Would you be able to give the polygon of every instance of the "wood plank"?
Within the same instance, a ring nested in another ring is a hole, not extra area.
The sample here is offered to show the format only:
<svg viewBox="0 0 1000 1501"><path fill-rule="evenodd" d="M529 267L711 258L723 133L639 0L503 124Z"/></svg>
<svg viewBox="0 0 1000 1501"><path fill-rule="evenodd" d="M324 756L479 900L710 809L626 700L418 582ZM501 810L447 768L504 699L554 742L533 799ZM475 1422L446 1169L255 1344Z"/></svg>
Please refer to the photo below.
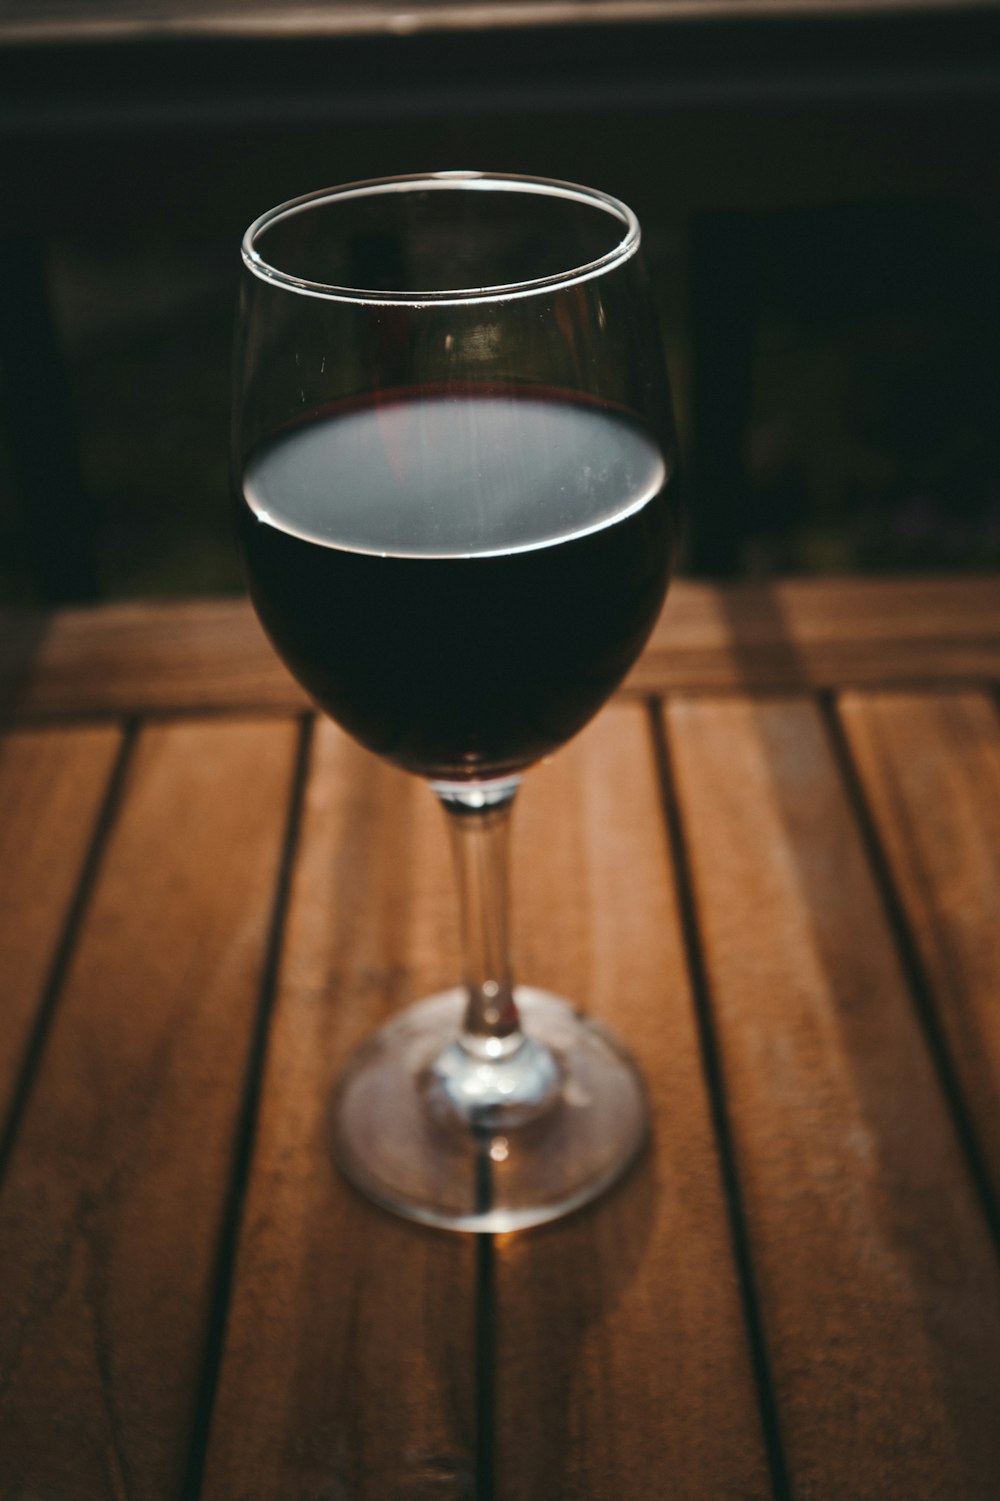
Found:
<svg viewBox="0 0 1000 1501"><path fill-rule="evenodd" d="M1000 575L938 577L794 579L720 587L684 581L673 589L647 649L627 684L631 690L651 693L696 690L779 691L890 683L927 685L936 681L995 680L1000 674Z"/></svg>
<svg viewBox="0 0 1000 1501"><path fill-rule="evenodd" d="M996 1005L1000 957L1000 722L994 702L976 695L848 694L839 702L842 720L920 959L935 1000L938 1019L996 1195L1000 1201L1000 1015Z"/></svg>
<svg viewBox="0 0 1000 1501"><path fill-rule="evenodd" d="M1000 680L1000 574L917 579L796 580L722 588L681 579L674 586L647 650L626 684L627 691L640 694L693 690L718 691L991 681ZM0 635L0 700L22 717L247 709L291 711L304 707L305 698L274 656L245 599L112 604L65 610L44 618L7 619Z"/></svg>
<svg viewBox="0 0 1000 1501"><path fill-rule="evenodd" d="M665 22L679 20L808 15L866 15L987 6L992 0L463 0L420 0L404 6L397 0L338 0L281 7L268 0L241 5L235 0L144 0L126 5L107 0L82 6L69 0L48 0L34 7L25 0L7 0L0 30L0 41L24 43L110 41L125 42L162 39L291 37L392 36L427 31L476 31L506 27L563 26Z"/></svg>
<svg viewBox="0 0 1000 1501"><path fill-rule="evenodd" d="M6 1119L28 1044L74 898L121 739L120 730L110 726L83 726L60 730L19 731L0 738L0 972L3 978L3 1025L0 1031L0 1122Z"/></svg>
<svg viewBox="0 0 1000 1501"><path fill-rule="evenodd" d="M673 703L666 716L678 780L755 1272L793 1495L832 1498L993 1498L1000 1461L1000 1269L913 1007L884 913L819 716L807 703L700 701Z"/></svg>
<svg viewBox="0 0 1000 1501"><path fill-rule="evenodd" d="M296 740L294 724L275 721L154 727L140 735L127 785L0 1198L0 1496L175 1498L180 1495L244 1075L282 843Z"/></svg>
<svg viewBox="0 0 1000 1501"><path fill-rule="evenodd" d="M0 633L0 699L10 714L43 717L88 714L139 714L152 712L248 709L295 711L306 706L306 699L274 655L246 599L119 603L67 609L46 616L9 614Z"/></svg>
<svg viewBox="0 0 1000 1501"><path fill-rule="evenodd" d="M347 1187L333 1168L328 1145L328 1099L333 1081L354 1046L406 1003L454 984L459 973L457 917L442 815L427 787L368 756L325 720L317 728L262 1095L262 1102L202 1501L347 1497L380 1501L389 1496L469 1497L473 1451L473 1238L427 1230L381 1212Z"/></svg>
<svg viewBox="0 0 1000 1501"><path fill-rule="evenodd" d="M567 1501L637 1501L654 1493L678 1498L771 1497L742 1307L685 963L648 719L640 706L619 705L604 713L563 755L528 778L515 818L514 859L518 968L524 980L567 995L616 1030L634 1051L649 1086L654 1123L653 1145L613 1194L579 1214L526 1236L501 1237L496 1258L498 1370L498 1495L516 1501L556 1495Z"/></svg>

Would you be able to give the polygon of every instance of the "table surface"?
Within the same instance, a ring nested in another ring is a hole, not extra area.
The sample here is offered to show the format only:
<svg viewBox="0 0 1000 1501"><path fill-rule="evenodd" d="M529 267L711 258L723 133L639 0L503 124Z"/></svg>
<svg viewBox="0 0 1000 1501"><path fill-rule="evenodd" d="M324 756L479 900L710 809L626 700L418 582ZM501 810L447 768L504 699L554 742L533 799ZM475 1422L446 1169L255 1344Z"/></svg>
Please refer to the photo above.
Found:
<svg viewBox="0 0 1000 1501"><path fill-rule="evenodd" d="M715 588L679 583L647 653L616 699L570 747L528 776L514 820L515 957L522 978L568 995L620 1032L645 1069L653 1110L653 1141L627 1179L601 1202L547 1228L490 1239L425 1230L377 1210L339 1181L326 1151L328 1089L352 1047L403 1003L451 984L460 963L444 823L427 788L371 758L306 709L241 601L113 606L8 622L0 638L0 685L8 723L0 748L0 907L4 1024L0 1032L0 1497L188 1501L506 1498L996 1498L1000 1466L1000 715L1000 576Z"/></svg>

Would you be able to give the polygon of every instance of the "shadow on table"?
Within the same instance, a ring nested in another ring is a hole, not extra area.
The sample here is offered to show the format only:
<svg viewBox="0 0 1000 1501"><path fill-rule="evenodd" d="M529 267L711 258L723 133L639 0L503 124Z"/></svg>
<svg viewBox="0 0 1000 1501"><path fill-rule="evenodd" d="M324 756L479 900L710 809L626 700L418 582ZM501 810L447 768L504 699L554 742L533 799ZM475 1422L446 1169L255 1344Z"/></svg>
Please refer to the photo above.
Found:
<svg viewBox="0 0 1000 1501"><path fill-rule="evenodd" d="M552 1496L572 1493L572 1455L580 1452L578 1405L573 1399L582 1379L616 1381L624 1373L604 1366L587 1337L610 1318L643 1265L657 1209L655 1146L647 1146L624 1180L594 1204L566 1219L518 1236L498 1238L493 1272L488 1290L493 1319L496 1434L497 1494ZM602 1442L591 1433L586 1449L599 1454ZM602 1439L613 1450L615 1434L609 1431ZM635 1379L642 1380L641 1362L636 1363Z"/></svg>

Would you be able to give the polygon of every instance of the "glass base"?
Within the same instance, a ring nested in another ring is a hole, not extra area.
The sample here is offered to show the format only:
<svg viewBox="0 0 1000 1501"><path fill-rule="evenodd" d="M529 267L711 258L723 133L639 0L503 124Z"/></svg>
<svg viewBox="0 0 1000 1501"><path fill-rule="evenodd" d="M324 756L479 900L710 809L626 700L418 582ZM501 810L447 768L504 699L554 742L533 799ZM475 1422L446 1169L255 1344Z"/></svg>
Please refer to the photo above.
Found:
<svg viewBox="0 0 1000 1501"><path fill-rule="evenodd" d="M648 1123L642 1078L626 1052L601 1026L577 1013L568 1002L535 988L519 987L514 992L526 1040L516 1055L494 1061L455 1055L467 998L460 988L415 1004L366 1042L353 1057L339 1083L332 1103L335 1159L349 1181L384 1208L429 1225L473 1232L503 1232L529 1227L564 1215L594 1199L622 1175L643 1143Z"/></svg>

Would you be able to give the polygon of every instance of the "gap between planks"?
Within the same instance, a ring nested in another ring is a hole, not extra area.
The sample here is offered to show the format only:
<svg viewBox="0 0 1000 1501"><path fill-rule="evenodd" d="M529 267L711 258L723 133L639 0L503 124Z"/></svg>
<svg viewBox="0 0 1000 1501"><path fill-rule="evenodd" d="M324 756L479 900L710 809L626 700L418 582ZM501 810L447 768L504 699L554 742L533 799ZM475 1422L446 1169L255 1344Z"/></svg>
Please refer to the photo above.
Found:
<svg viewBox="0 0 1000 1501"><path fill-rule="evenodd" d="M659 1486L681 1501L728 1495L771 1501L774 1491L761 1425L751 1352L677 909L676 875L666 834L648 716L641 705L620 702L604 712L552 761L528 777L515 819L512 851L515 966L525 981L569 996L583 1011L613 1030L632 1052L646 1080L652 1115L651 1141L632 1169L611 1191L575 1214L522 1235L498 1236L496 1253L497 1341L497 1494L510 1501L558 1494L565 1501L632 1501Z"/></svg>
<svg viewBox="0 0 1000 1501"><path fill-rule="evenodd" d="M190 1436L191 1410L211 1307L211 1274L236 1128L236 1110L251 1033L260 941L273 895L295 726L245 725L155 728L138 735L121 804L107 825L78 937L74 941L0 1201L0 1242L6 1275L0 1305L0 1407L5 1481L44 1490L180 1488Z"/></svg>
<svg viewBox="0 0 1000 1501"><path fill-rule="evenodd" d="M278 970L293 869L300 836L304 798L314 726L313 715L302 715L291 782L285 830L259 988L259 998L252 1032L242 1101L239 1112L232 1167L212 1281L211 1306L193 1418L185 1475L181 1490L182 1501L199 1501L232 1287L239 1234L241 1229L250 1168L270 1022L274 1006Z"/></svg>
<svg viewBox="0 0 1000 1501"><path fill-rule="evenodd" d="M894 933L914 999L997 1251L1000 1256L1000 1035L992 1021L996 976L1000 962L1000 820L1000 706L992 695L956 692L889 695L870 691L826 697L824 711L832 742Z"/></svg>
<svg viewBox="0 0 1000 1501"><path fill-rule="evenodd" d="M738 1270L749 1343L755 1374L759 1412L775 1501L790 1501L791 1495L768 1352L761 1315L743 1201L726 1102L724 1082L691 878L691 867L674 770L664 724L664 701L653 697L646 704L657 769L664 821L675 873L677 899L707 1092L718 1146L735 1260Z"/></svg>
<svg viewBox="0 0 1000 1501"><path fill-rule="evenodd" d="M919 1498L992 1495L997 1443L980 1417L1000 1387L993 1334L1000 1319L1000 1285L992 1246L912 1003L895 943L823 722L808 702L783 699L734 703L681 700L668 705L707 974L715 1008L748 1226L792 1490L884 1497L888 1484Z"/></svg>
<svg viewBox="0 0 1000 1501"><path fill-rule="evenodd" d="M122 734L110 771L83 860L53 953L52 959L27 1032L19 1069L11 1092L0 1142L0 1186L4 1179L27 1103L30 1097L65 976L120 806L137 731L136 721L131 721Z"/></svg>

